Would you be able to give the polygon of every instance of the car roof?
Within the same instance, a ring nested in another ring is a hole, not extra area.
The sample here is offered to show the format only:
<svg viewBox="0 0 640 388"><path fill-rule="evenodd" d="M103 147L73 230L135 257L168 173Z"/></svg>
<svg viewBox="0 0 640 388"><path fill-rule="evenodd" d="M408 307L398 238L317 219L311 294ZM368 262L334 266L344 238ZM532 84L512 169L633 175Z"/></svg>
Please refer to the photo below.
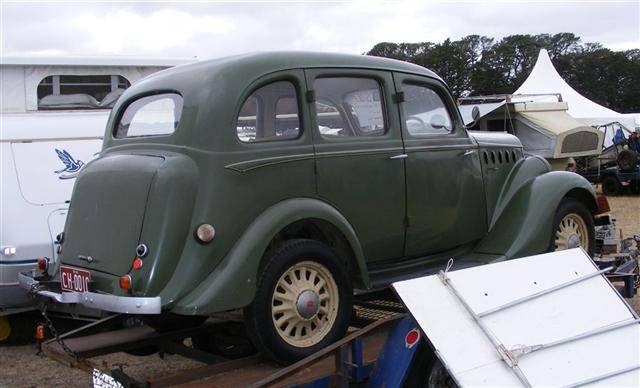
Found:
<svg viewBox="0 0 640 388"><path fill-rule="evenodd" d="M194 74L199 73L208 75L223 72L227 74L233 73L253 77L279 71L295 69L314 68L356 68L381 70L411 73L442 80L437 74L421 66L398 60L374 56L300 51L277 51L275 52L261 52L251 53L200 61L182 65L153 74L148 78L171 79L175 74L179 79L181 74L188 73Z"/></svg>
<svg viewBox="0 0 640 388"><path fill-rule="evenodd" d="M281 51L279 52L261 52L251 53L207 61L200 62L204 65L208 63L212 66L217 66L221 64L230 65L237 63L250 62L274 67L274 71L287 69L325 67L333 67L366 68L415 73L432 77L439 78L435 73L421 66L407 62L393 59L373 56L319 52L293 51Z"/></svg>

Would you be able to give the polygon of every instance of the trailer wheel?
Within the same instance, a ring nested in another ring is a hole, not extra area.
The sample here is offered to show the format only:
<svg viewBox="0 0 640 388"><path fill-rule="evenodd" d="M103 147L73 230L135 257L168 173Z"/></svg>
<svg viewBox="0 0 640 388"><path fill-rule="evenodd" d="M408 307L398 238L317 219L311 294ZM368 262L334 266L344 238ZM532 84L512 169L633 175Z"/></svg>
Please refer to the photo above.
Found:
<svg viewBox="0 0 640 388"><path fill-rule="evenodd" d="M577 200L572 198L564 198L560 203L555 213L549 251L557 251L574 248L581 247L592 257L595 247L595 230L593 217L584 204Z"/></svg>
<svg viewBox="0 0 640 388"><path fill-rule="evenodd" d="M603 194L610 196L615 196L619 194L622 190L622 186L616 177L612 176L606 176L602 182L602 186Z"/></svg>
<svg viewBox="0 0 640 388"><path fill-rule="evenodd" d="M245 321L248 333L258 348L271 358L282 363L289 363L305 357L340 339L347 331L352 305L352 285L344 265L330 248L314 240L298 239L287 241L269 254L265 265L259 277L256 295L252 304L245 309Z"/></svg>

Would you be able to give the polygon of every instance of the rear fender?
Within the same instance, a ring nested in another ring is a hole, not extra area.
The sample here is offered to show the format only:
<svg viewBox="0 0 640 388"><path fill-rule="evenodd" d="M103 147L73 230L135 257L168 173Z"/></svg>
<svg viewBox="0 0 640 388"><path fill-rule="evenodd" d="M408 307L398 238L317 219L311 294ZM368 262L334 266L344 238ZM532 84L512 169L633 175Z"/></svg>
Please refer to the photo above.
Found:
<svg viewBox="0 0 640 388"><path fill-rule="evenodd" d="M188 315L192 314L203 315L243 307L251 303L256 291L257 276L262 257L269 243L278 232L294 222L310 218L323 220L331 223L341 231L348 241L354 253L355 263L365 287L370 284L362 250L354 230L348 222L336 209L324 202L308 198L297 198L283 201L271 207L254 220L223 260L196 288L178 302L171 311L175 313Z"/></svg>
<svg viewBox="0 0 640 388"><path fill-rule="evenodd" d="M589 182L578 174L562 171L548 172L533 178L526 179L525 169L520 176L515 176L510 180L511 188L501 195L500 211L492 221L492 227L487 235L478 245L474 251L479 253L502 254L508 259L543 253L548 250L553 226L553 218L561 200L566 197L573 197L583 202L592 213L597 209L595 192ZM535 166L523 167L528 169L535 170Z"/></svg>

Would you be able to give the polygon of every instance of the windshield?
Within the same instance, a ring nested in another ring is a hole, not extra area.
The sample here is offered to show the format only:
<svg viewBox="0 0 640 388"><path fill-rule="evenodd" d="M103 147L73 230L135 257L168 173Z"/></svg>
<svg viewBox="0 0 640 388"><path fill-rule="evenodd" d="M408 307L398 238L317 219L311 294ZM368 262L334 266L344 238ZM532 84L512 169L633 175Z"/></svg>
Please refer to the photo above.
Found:
<svg viewBox="0 0 640 388"><path fill-rule="evenodd" d="M182 111L182 97L174 93L166 93L141 98L129 104L121 117L116 130L115 137L119 138L130 137L167 135L174 132L179 122Z"/></svg>

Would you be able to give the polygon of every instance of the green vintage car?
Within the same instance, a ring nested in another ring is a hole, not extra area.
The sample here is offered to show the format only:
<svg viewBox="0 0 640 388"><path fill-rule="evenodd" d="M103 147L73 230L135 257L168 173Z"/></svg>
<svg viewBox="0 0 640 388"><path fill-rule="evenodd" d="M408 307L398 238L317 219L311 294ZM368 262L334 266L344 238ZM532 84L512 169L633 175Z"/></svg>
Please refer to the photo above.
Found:
<svg viewBox="0 0 640 388"><path fill-rule="evenodd" d="M575 173L550 171L550 165L541 157L524 157L520 141L512 135L467 131L447 86L437 75L417 65L377 57L285 52L242 55L181 66L157 73L124 91L108 121L102 154L84 168L77 179L64 232L59 237L59 266L52 265L41 274L27 273L20 276L22 286L61 303L76 303L102 310L147 316L153 325L166 328L169 322L186 325L213 313L244 308L245 324L256 346L278 361L289 362L309 354L342 337L349 324L354 290L370 290L388 286L392 281L437 272L453 257L457 268L579 246L590 252L594 247L594 216L601 211L590 183Z"/></svg>

